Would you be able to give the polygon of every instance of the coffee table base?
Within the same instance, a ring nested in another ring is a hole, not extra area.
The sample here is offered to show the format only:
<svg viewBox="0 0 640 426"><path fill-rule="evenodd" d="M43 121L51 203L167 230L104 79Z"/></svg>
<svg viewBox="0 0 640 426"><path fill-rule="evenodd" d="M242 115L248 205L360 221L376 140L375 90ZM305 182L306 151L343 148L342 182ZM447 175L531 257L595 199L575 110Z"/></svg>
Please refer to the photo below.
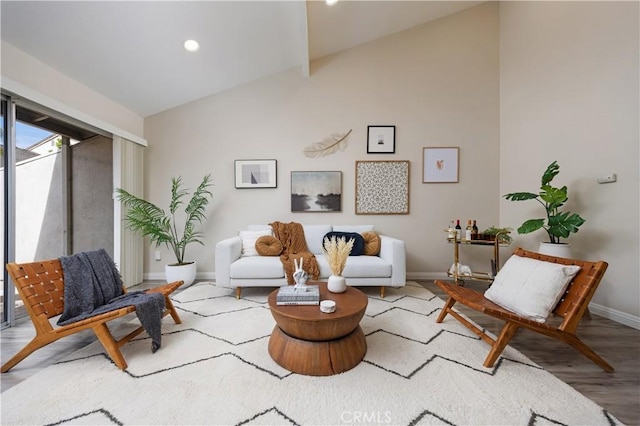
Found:
<svg viewBox="0 0 640 426"><path fill-rule="evenodd" d="M327 341L308 341L297 339L286 334L276 325L271 335L268 346L269 354L279 365L288 370L300 374L316 376L326 376L340 373L349 370L361 362L366 353L366 342L364 334L360 326L348 335L338 339Z"/></svg>

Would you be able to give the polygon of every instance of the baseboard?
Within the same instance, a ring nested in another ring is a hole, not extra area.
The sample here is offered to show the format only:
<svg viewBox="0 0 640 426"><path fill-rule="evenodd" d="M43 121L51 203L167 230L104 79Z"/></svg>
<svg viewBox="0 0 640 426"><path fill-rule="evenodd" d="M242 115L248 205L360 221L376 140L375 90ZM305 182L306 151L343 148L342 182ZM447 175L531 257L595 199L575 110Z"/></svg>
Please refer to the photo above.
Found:
<svg viewBox="0 0 640 426"><path fill-rule="evenodd" d="M621 311L603 306L599 304L594 303L590 303L589 308L590 312L594 314L614 321L633 328L640 330L640 317L631 315Z"/></svg>
<svg viewBox="0 0 640 426"><path fill-rule="evenodd" d="M439 279L443 280L448 278L447 274L443 272L442 273L438 272L407 272L407 279L416 280L434 280Z"/></svg>

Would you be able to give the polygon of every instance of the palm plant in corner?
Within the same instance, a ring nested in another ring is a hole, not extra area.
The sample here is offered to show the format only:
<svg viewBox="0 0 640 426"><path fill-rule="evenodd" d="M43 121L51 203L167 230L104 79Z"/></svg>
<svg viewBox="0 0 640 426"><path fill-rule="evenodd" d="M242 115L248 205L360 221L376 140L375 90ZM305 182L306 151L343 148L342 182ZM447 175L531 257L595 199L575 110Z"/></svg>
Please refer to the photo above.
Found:
<svg viewBox="0 0 640 426"><path fill-rule="evenodd" d="M209 173L194 191L184 209L184 223L180 229L178 225L178 210L184 203L189 194L188 190L182 188L182 177L171 178L171 199L168 213L156 205L132 194L121 188L116 188L116 196L127 209L125 217L129 229L139 233L144 237L149 237L151 243L158 247L163 244L170 248L176 259L176 263L166 265L165 270L168 282L183 280L185 286L192 284L196 274L196 261L185 261L185 255L186 247L191 243L203 244L202 240L203 234L195 229L196 222L201 223L206 219L205 210L213 194L208 190L212 183L212 179Z"/></svg>
<svg viewBox="0 0 640 426"><path fill-rule="evenodd" d="M525 234L533 232L540 229L544 229L547 233L549 238L549 244L554 245L567 244L560 241L561 238L568 238L570 234L578 232L578 228L586 221L580 215L566 211L561 211L560 208L565 204L568 199L568 190L566 185L560 188L551 186L551 182L555 176L559 173L559 166L555 160L547 168L543 174L541 180L540 193L522 192L517 192L504 195L507 200L514 201L535 200L541 204L544 208L546 213L546 218L538 218L526 220L516 231L520 234ZM541 252L545 252L548 254L556 254L555 250L551 253L543 248L547 243L541 243ZM566 255L562 257L570 257Z"/></svg>

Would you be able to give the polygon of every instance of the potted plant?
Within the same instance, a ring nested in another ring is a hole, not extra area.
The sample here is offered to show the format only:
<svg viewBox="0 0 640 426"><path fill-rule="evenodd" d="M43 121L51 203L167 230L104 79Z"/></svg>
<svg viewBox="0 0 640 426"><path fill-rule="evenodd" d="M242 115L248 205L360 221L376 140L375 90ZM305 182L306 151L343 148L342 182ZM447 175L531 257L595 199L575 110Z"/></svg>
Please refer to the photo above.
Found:
<svg viewBox="0 0 640 426"><path fill-rule="evenodd" d="M492 241L493 241L497 238L499 244L509 245L512 241L512 237L508 234L512 231L512 228L508 227L503 228L491 226L483 231L480 235L482 235L482 239L486 239Z"/></svg>
<svg viewBox="0 0 640 426"><path fill-rule="evenodd" d="M125 216L129 229L149 237L150 241L157 247L164 243L172 251L177 263L166 265L165 270L168 282L183 280L185 286L191 285L195 279L196 271L196 261L185 261L185 251L188 244L193 243L203 244L201 238L203 234L195 230L195 222L202 222L205 218L205 209L212 195L208 188L212 185L211 174L207 174L192 195L184 210L185 219L182 228L177 227L177 210L183 205L188 194L188 190L182 188L182 177L171 178L171 199L168 213L159 207L120 188L116 188L116 196L127 209Z"/></svg>
<svg viewBox="0 0 640 426"><path fill-rule="evenodd" d="M504 195L507 200L514 201L535 200L541 204L544 208L546 213L546 218L539 218L526 220L517 230L519 234L525 234L533 232L539 229L543 229L547 232L549 239L548 244L557 245L567 243L561 243L560 238L568 238L570 234L578 232L578 228L586 221L579 214L559 210L566 202L568 198L568 191L566 185L561 188L554 187L550 184L553 179L559 172L559 166L555 160L547 168L543 174L541 180L540 193L522 192L517 192ZM540 243L542 248L545 243ZM546 251L543 247L542 251Z"/></svg>

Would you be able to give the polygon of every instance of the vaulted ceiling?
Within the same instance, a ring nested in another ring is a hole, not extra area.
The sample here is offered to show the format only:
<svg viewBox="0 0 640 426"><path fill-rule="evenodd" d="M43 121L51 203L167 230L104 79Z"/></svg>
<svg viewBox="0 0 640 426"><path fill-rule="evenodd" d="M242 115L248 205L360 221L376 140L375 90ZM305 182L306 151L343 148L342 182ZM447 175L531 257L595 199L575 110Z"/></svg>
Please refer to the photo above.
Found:
<svg viewBox="0 0 640 426"><path fill-rule="evenodd" d="M307 78L311 60L354 47L476 5L483 1L339 1L335 6L327 6L324 1L4 1L0 1L1 39L6 42L144 117L298 66L301 78ZM188 39L196 39L201 46L194 54L183 50L182 43Z"/></svg>

